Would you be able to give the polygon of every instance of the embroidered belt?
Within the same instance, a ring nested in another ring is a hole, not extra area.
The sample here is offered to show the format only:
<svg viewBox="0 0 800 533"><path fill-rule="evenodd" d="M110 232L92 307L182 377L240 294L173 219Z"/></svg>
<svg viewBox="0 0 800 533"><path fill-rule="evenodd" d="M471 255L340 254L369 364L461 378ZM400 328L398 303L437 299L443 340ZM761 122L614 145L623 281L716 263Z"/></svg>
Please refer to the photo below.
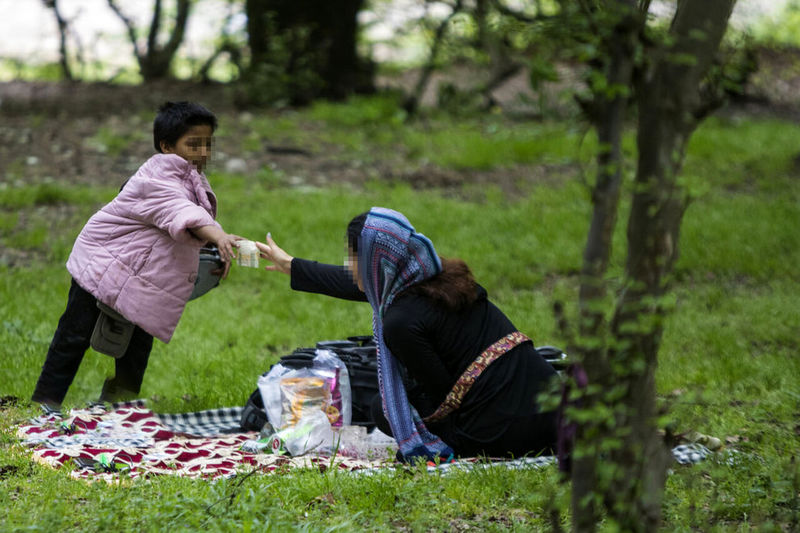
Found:
<svg viewBox="0 0 800 533"><path fill-rule="evenodd" d="M467 368L458 379L445 399L435 412L423 419L426 423L439 421L460 407L462 400L482 372L493 362L505 353L522 343L531 340L519 331L515 331L498 340L481 353Z"/></svg>

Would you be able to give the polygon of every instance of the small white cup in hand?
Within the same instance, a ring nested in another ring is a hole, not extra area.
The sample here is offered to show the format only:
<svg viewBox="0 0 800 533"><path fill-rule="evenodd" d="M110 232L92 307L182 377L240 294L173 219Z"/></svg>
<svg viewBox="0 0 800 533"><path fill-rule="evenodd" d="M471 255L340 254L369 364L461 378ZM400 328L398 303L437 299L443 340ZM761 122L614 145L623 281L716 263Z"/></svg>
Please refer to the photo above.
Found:
<svg viewBox="0 0 800 533"><path fill-rule="evenodd" d="M254 241L246 240L242 240L236 242L238 251L237 258L237 262L238 266L250 267L257 268L259 265L259 251Z"/></svg>

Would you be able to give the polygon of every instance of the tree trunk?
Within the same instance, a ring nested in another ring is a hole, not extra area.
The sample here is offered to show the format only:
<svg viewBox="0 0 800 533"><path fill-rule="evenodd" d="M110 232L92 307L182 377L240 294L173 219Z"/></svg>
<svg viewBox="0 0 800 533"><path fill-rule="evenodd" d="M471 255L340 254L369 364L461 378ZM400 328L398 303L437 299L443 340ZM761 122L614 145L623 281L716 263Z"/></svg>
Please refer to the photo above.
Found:
<svg viewBox="0 0 800 533"><path fill-rule="evenodd" d="M145 81L150 81L169 77L171 64L175 54L183 39L191 7L191 0L177 0L177 11L174 27L167 42L163 45L158 45L158 35L162 21L161 0L154 0L154 7L145 50L140 49L133 21L123 13L114 0L107 0L109 6L125 25L130 40L140 69L140 73Z"/></svg>
<svg viewBox="0 0 800 533"><path fill-rule="evenodd" d="M68 23L63 17L60 12L57 0L44 0L45 6L52 9L56 19L60 35L59 48L60 54L59 61L63 75L66 80L71 81L74 79L69 63L67 44Z"/></svg>
<svg viewBox="0 0 800 533"><path fill-rule="evenodd" d="M177 13L174 27L167 42L162 47L158 44L157 39L162 19L162 15L160 7L160 0L155 1L154 12L148 37L148 45L146 53L140 63L142 76L147 81L169 77L171 64L177 50L183 40L191 5L190 0L177 0Z"/></svg>
<svg viewBox="0 0 800 533"><path fill-rule="evenodd" d="M267 53L268 49L267 45L269 37L267 17L269 4L269 0L246 0L245 9L247 16L247 21L248 43L251 55L251 64L255 65L263 63L267 58Z"/></svg>
<svg viewBox="0 0 800 533"><path fill-rule="evenodd" d="M690 136L698 124L697 112L706 106L700 100L700 83L707 73L725 31L735 0L685 0L680 3L670 29L671 45L665 48L651 69L645 73L636 91L639 117L637 132L638 159L632 206L627 228L628 248L625 272L625 288L618 301L611 327L614 342L608 356L617 370L616 377L626 385L616 416L616 427L627 429L621 436L621 446L612 448L609 455L617 471L605 502L608 515L623 531L655 531L661 522L661 505L667 467L671 458L667 447L657 428L655 372L666 310L663 302L668 289L667 284L677 258L680 227L687 202L685 191L677 182Z"/></svg>
<svg viewBox="0 0 800 533"><path fill-rule="evenodd" d="M288 93L295 104L306 104L318 96L341 99L355 92L370 91L373 87L371 66L357 55L358 15L364 4L364 0L339 0L335 2L324 0L247 0L246 6L248 17L248 37L252 54L251 73L257 73L265 64L270 66L288 86Z"/></svg>
<svg viewBox="0 0 800 533"><path fill-rule="evenodd" d="M616 222L624 162L622 143L625 118L634 65L633 54L642 20L636 15L635 0L616 0L608 7L616 13L617 23L607 43L608 55L605 65L601 66L610 87L626 88L594 94L591 102L584 102L584 111L597 132L600 149L597 158L597 180L592 192L593 214L584 250L579 297L580 321L579 325L580 337L578 352L591 383L603 384L612 383L611 372L604 347L605 333L604 302L608 293L605 278L612 248L612 239ZM599 509L593 496L599 490L596 469L597 451L581 446L587 454L572 461L572 502L574 531L593 531L599 518ZM578 426L578 441L597 443L608 436L605 425L596 420ZM584 400L589 406L602 401L600 397L589 397Z"/></svg>
<svg viewBox="0 0 800 533"><path fill-rule="evenodd" d="M601 147L598 181L593 194L594 212L584 256L580 299L582 338L590 340L581 351L590 381L599 386L600 392L586 398L589 408L604 407L608 418L580 426L578 449L588 453L577 458L573 466L573 523L575 531L593 531L599 518L599 505L605 508L607 518L623 531L656 531L660 525L663 489L671 454L657 430L655 371L666 311L663 299L677 255L680 228L687 197L677 181L690 135L707 111L706 103L700 101L699 87L717 51L735 0L682 0L670 27L670 44L657 52L635 89L639 120L637 137L638 157L632 206L627 228L628 244L624 289L618 299L610 328L610 339L603 338L604 316L598 304L607 293L602 279L608 262L619 192L621 110L611 102L596 98L592 107ZM629 32L620 32L621 25L609 43L609 80L624 84L624 76L633 58ZM607 5L615 9L629 2L614 0Z"/></svg>

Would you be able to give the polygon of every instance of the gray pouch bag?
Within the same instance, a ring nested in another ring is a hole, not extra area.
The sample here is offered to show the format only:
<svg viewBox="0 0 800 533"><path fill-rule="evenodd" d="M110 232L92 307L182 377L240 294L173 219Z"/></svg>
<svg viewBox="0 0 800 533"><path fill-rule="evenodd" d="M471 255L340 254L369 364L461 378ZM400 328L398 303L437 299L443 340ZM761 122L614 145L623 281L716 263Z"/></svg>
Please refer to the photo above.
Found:
<svg viewBox="0 0 800 533"><path fill-rule="evenodd" d="M114 310L108 306L98 301L97 305L100 311L90 342L92 348L96 351L116 358L120 358L125 354L134 330L136 326Z"/></svg>

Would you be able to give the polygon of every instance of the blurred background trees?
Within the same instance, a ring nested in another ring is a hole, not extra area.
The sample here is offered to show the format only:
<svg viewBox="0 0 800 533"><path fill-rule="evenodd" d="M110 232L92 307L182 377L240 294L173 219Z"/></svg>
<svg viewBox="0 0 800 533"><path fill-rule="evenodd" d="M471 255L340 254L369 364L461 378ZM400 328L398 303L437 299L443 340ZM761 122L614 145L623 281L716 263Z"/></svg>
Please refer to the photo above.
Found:
<svg viewBox="0 0 800 533"><path fill-rule="evenodd" d="M115 0L107 0L110 8L124 24L133 49L133 53L139 66L139 72L144 82L166 78L170 75L172 62L178 48L182 44L190 10L191 0L176 0L176 12L166 31L166 42L161 42L160 35L163 24L167 22L161 0L154 0L149 27L145 36L141 35L133 21L123 11Z"/></svg>
<svg viewBox="0 0 800 533"><path fill-rule="evenodd" d="M319 97L341 99L358 92L370 92L373 88L372 70L369 60L358 55L357 46L359 35L358 16L364 5L364 0L343 0L332 2L321 0L246 0L247 38L251 58L245 74L250 90L250 100L264 104L283 98L295 105L308 103Z"/></svg>
<svg viewBox="0 0 800 533"><path fill-rule="evenodd" d="M135 2L96 0L101 8L88 11L72 0L42 0L54 22L52 47L47 58L23 57L0 53L0 79L32 77L83 81L148 82L167 78L228 84L240 105L303 105L318 98L338 99L375 90L386 77L404 73L402 106L412 115L423 100L448 111L466 112L490 109L498 105L497 93L512 80L525 76L526 113L542 115L577 103L562 87L573 90L582 70L596 51L588 33L573 34L574 22L591 14L601 2L561 2L557 0L344 0L334 3L311 0L139 0ZM742 54L747 49L752 68L743 70L727 90L742 93L759 60L773 50L796 47L799 33L791 29L800 24L800 2L786 1L779 10L774 3L749 2L722 48ZM644 2L653 28L666 25L675 2ZM438 74L456 69L467 76L440 82ZM87 20L101 18L106 21L100 30L87 31ZM114 45L114 54L100 52Z"/></svg>

